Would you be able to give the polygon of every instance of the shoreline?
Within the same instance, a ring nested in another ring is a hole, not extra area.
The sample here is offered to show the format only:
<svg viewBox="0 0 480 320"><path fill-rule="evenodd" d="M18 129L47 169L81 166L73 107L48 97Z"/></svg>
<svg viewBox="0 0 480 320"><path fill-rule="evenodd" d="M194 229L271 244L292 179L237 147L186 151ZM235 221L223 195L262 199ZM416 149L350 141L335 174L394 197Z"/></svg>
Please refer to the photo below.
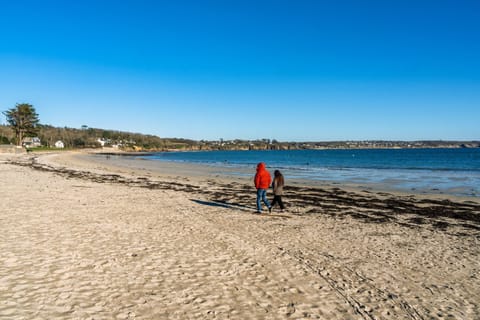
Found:
<svg viewBox="0 0 480 320"><path fill-rule="evenodd" d="M248 184L253 177L255 172L254 166L248 168L241 166L235 166L231 167L219 165L213 165L198 163L153 160L149 159L133 158L128 157L136 154L93 153L94 157L92 160L108 166L117 167L126 167L137 170L146 170L151 172L160 173L164 171L171 173L176 172L179 176L189 177L193 176L207 178L213 176L218 179L229 181L241 181ZM339 188L354 191L366 191L376 193L388 192L398 195L406 196L429 197L439 199L445 198L457 201L480 201L478 196L471 193L467 186L461 187L452 187L448 189L420 187L400 187L397 182L391 182L392 178L387 178L382 182L362 181L364 182L355 182L347 180L339 180L299 178L291 178L287 177L289 185L325 188ZM102 158L103 154L106 158Z"/></svg>
<svg viewBox="0 0 480 320"><path fill-rule="evenodd" d="M80 152L54 154L0 155L0 178L8 183L1 184L0 219L0 289L0 316L12 319L38 318L161 319L244 319L248 318L265 319L400 319L445 318L472 319L480 317L480 246L480 204L474 201L355 191L339 188L323 188L291 185L284 195L287 211L255 215L254 190L249 179L224 179L215 176L189 175L186 166L180 176L177 166L165 167L159 172L93 161Z"/></svg>

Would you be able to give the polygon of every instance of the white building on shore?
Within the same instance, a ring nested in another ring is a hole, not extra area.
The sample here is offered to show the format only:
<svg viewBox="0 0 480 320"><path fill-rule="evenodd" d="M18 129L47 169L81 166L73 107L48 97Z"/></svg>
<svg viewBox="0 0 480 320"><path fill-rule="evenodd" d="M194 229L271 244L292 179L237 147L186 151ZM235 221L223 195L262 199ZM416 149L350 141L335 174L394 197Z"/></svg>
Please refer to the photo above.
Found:
<svg viewBox="0 0 480 320"><path fill-rule="evenodd" d="M56 149L57 148L64 148L65 146L63 141L59 140L57 141L56 141L54 145Z"/></svg>

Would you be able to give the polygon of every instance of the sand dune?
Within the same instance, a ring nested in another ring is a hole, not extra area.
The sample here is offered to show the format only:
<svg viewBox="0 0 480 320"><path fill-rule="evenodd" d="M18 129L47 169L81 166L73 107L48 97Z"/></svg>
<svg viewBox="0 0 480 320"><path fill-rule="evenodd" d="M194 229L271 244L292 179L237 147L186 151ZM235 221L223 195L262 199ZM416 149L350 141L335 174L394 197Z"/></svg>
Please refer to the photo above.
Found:
<svg viewBox="0 0 480 320"><path fill-rule="evenodd" d="M1 319L442 319L480 319L480 203L450 199L429 199L407 196L290 186L285 197L288 212L254 215L254 194L252 185L206 178L157 176L148 171L138 172L88 162L70 154L54 155L0 155L0 315Z"/></svg>

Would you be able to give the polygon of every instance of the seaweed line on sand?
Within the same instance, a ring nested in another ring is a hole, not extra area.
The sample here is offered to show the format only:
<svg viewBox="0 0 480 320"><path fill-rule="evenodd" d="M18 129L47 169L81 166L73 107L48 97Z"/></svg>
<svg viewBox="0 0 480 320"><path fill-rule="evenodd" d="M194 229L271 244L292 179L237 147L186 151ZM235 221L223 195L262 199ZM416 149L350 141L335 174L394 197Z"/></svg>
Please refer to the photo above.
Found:
<svg viewBox="0 0 480 320"><path fill-rule="evenodd" d="M460 227L465 231L453 234L459 236L480 235L480 205L473 202L455 202L450 200L424 199L417 199L413 197L404 197L382 193L375 194L370 192L364 194L346 191L336 188L329 190L316 187L307 187L287 186L285 192L285 201L289 208L295 208L291 213L297 215L327 215L341 219L348 217L368 223L395 223L408 228L428 227L447 232L450 226ZM253 187L236 183L227 183L208 181L209 187L201 187L195 184L170 181L153 180L145 177L126 177L118 174L106 173L96 173L88 171L71 169L39 163L36 157L32 157L25 160L10 160L6 162L13 165L30 167L36 170L51 172L69 179L79 179L88 180L98 183L117 183L132 187L180 191L204 196L214 203L234 208L252 210L255 199Z"/></svg>

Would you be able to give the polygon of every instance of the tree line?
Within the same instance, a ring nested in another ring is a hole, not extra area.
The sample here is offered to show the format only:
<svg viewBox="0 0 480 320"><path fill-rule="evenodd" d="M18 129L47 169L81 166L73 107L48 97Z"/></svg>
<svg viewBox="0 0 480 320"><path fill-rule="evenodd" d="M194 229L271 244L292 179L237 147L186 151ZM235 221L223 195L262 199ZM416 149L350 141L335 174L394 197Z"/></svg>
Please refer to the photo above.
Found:
<svg viewBox="0 0 480 320"><path fill-rule="evenodd" d="M157 136L144 134L94 128L90 128L84 124L81 128L57 127L40 123L39 116L32 104L22 103L6 111L2 112L6 117L7 125L0 125L0 144L14 144L21 146L26 137L39 137L43 147L52 148L57 141L62 141L66 148L97 148L103 146L111 146L115 145L122 149L141 150L154 150L177 149L190 148L196 142L186 139L163 139Z"/></svg>
<svg viewBox="0 0 480 320"><path fill-rule="evenodd" d="M66 148L98 148L104 146L116 146L124 150L147 151L176 150L180 149L187 150L250 150L283 149L290 148L290 145L267 139L260 139L252 141L246 140L237 140L225 141L221 138L217 141L194 140L178 138L162 138L152 135L94 128L83 125L79 128L57 127L40 123L38 114L32 104L22 103L2 113L6 116L8 125L0 125L0 144L14 144L21 146L25 137L39 137L43 148L54 148L56 141L62 141Z"/></svg>
<svg viewBox="0 0 480 320"><path fill-rule="evenodd" d="M29 104L23 103L3 112L9 125L0 125L0 144L16 144L21 146L25 137L39 137L44 148L53 148L56 141L62 141L66 148L96 148L104 146L117 146L122 150L150 151L175 150L179 149L190 150L279 150L302 149L356 149L387 148L480 148L480 141L370 141L339 141L317 142L280 142L274 139L240 140L225 140L221 138L217 141L194 140L177 138L163 138L153 135L92 128L84 125L80 128L56 127L40 123L38 114L33 106Z"/></svg>

